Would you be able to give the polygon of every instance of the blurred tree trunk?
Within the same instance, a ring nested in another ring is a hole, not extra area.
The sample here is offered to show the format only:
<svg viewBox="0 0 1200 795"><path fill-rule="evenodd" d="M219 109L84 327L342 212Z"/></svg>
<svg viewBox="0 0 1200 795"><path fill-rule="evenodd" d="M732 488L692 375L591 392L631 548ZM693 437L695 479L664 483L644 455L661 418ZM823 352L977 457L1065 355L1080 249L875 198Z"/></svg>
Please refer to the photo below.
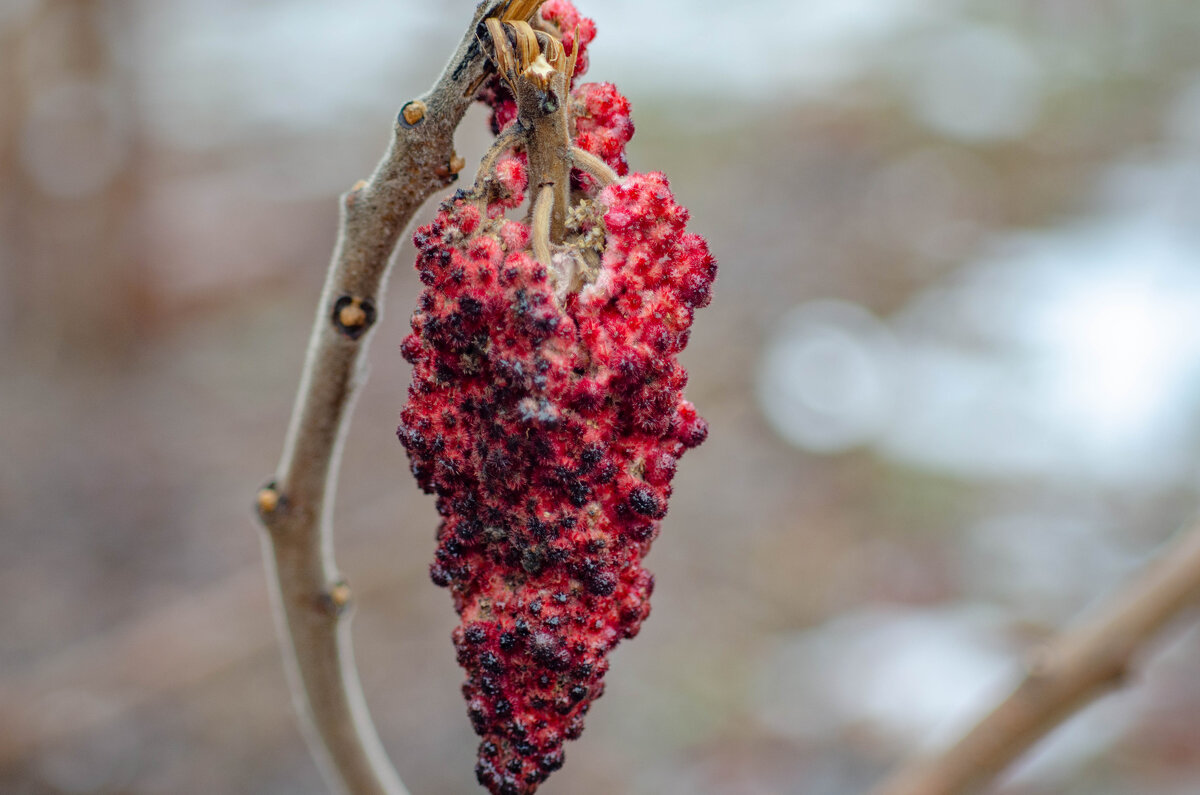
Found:
<svg viewBox="0 0 1200 795"><path fill-rule="evenodd" d="M0 258L3 262L4 317L0 334L39 365L68 364L78 356L91 360L119 358L128 351L148 310L137 226L139 186L134 148L136 122L133 77L128 66L117 61L114 38L130 34L126 4L85 0L45 0L8 14L0 29L0 152Z"/></svg>

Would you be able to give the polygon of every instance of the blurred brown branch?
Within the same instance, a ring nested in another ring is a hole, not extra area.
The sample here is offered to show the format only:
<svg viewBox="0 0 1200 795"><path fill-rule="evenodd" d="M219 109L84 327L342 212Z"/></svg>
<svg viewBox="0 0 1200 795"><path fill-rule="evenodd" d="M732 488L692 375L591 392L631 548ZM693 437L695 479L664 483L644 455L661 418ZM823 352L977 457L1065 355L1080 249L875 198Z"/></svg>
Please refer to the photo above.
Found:
<svg viewBox="0 0 1200 795"><path fill-rule="evenodd" d="M261 568L246 566L202 589L190 589L172 598L155 602L142 613L112 629L68 644L25 665L0 670L0 769L17 766L22 760L91 733L114 731L113 726L137 710L160 706L182 692L247 665L271 648L271 629ZM399 577L394 562L407 548L390 527L383 530L376 507L359 508L349 512L349 520L363 528L341 552L356 573L356 593L377 595L383 601L397 598L395 591L411 588L414 571ZM47 704L80 698L102 704L103 709L71 710L68 718L47 708Z"/></svg>
<svg viewBox="0 0 1200 795"><path fill-rule="evenodd" d="M1125 682L1135 658L1171 619L1200 598L1200 524L1191 528L1144 569L1128 586L1092 617L1045 647L1030 663L1025 678L1014 691L956 743L940 754L916 761L898 771L875 790L875 795L945 795L978 792L1039 739L1105 692Z"/></svg>
<svg viewBox="0 0 1200 795"><path fill-rule="evenodd" d="M478 23L508 4L497 0L480 2L463 39L435 86L426 95L405 105L397 119L392 143L373 175L343 195L340 233L318 308L299 391L276 479L258 494L258 509L266 529L266 557L289 679L311 748L332 788L356 795L398 795L406 791L387 759L367 711L352 654L347 619L351 592L338 574L332 552L332 512L338 461L355 395L364 378L362 367L370 331L377 317L392 254L402 232L420 205L439 189L453 182L462 163L453 150L453 135L484 73L485 60L474 38Z"/></svg>

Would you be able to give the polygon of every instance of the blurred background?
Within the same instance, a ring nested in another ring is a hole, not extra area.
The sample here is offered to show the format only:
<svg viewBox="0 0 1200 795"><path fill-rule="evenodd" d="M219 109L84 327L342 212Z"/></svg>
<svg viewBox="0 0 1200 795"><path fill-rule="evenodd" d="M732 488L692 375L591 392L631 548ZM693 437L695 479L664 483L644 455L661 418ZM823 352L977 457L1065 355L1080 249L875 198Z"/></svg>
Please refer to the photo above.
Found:
<svg viewBox="0 0 1200 795"><path fill-rule="evenodd" d="M722 264L715 302L700 314L688 353L689 396L712 423L709 442L683 459L665 529L647 563L658 576L653 615L638 638L617 650L607 692L543 793L863 793L900 758L949 740L1015 681L1023 654L1111 590L1196 513L1200 465L1200 6L1192 0L788 0L752 3L581 1L599 27L589 78L616 81L634 102L633 168L665 171ZM0 613L0 793L322 793L322 784L296 729L269 614L252 499L277 461L336 224L336 195L374 168L399 105L428 87L461 34L472 3L390 0L4 0L0 5ZM359 594L355 641L369 702L387 748L415 794L474 792L474 752L448 632L456 622L448 594L428 581L436 518L432 499L417 492L394 431L409 375L398 349L419 286L405 242L371 352L372 374L352 425L337 508L339 563ZM1142 666L1134 686L1085 711L1006 777L1002 792L1179 795L1200 791L1200 632L1183 622ZM459 131L458 149L471 163L486 148L485 114L474 110Z"/></svg>

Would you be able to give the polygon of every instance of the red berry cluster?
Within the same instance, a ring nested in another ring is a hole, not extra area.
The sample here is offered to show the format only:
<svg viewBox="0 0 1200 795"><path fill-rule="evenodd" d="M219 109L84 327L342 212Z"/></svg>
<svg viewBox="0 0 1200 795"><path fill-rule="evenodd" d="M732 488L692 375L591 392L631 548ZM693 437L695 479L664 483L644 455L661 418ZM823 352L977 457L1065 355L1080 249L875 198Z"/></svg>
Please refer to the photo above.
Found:
<svg viewBox="0 0 1200 795"><path fill-rule="evenodd" d="M462 623L453 633L458 659L469 675L463 687L473 728L482 736L477 776L493 793L530 793L563 763L563 742L578 737L591 702L602 694L608 653L621 639L635 636L648 612L653 578L640 564L666 513L677 457L706 438L707 426L681 394L688 377L675 358L686 345L695 309L708 304L717 267L702 237L685 232L688 211L676 204L663 174L634 174L599 191L594 177L575 171L577 190L564 243L556 248L555 263L571 259L586 277L580 290L563 291L559 272L532 258L529 226L503 215L521 202L528 178L523 158L502 157L487 190L460 194L443 205L437 219L414 234L423 291L402 351L415 370L398 432L421 488L436 494L441 521L432 579L451 590ZM573 94L576 143L625 173L624 144L632 134L627 101L609 85L582 85ZM549 0L542 10L571 20L571 4ZM595 33L579 22L581 44Z"/></svg>
<svg viewBox="0 0 1200 795"><path fill-rule="evenodd" d="M629 170L624 147L632 138L634 131L628 100L610 83L584 83L571 92L572 115L575 121L575 145L580 147L600 157L621 176L627 175ZM596 182L588 175L576 175L577 186L592 187Z"/></svg>

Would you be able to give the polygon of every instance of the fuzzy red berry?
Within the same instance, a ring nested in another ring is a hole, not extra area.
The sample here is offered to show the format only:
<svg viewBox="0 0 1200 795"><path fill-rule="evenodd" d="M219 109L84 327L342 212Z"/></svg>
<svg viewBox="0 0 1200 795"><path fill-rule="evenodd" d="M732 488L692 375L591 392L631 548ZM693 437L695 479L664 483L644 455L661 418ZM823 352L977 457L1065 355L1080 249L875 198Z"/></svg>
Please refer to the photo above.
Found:
<svg viewBox="0 0 1200 795"><path fill-rule="evenodd" d="M634 131L628 100L610 83L588 83L578 86L572 93L572 99L576 129L576 145L602 158L622 177L629 172L625 156L625 146L632 138Z"/></svg>
<svg viewBox="0 0 1200 795"><path fill-rule="evenodd" d="M588 54L588 47L595 37L596 29L593 19L581 15L570 0L546 0L540 11L541 18L555 27L560 33L560 38L566 52L570 53L578 41L578 51L574 77L577 78L586 73L589 65Z"/></svg>

